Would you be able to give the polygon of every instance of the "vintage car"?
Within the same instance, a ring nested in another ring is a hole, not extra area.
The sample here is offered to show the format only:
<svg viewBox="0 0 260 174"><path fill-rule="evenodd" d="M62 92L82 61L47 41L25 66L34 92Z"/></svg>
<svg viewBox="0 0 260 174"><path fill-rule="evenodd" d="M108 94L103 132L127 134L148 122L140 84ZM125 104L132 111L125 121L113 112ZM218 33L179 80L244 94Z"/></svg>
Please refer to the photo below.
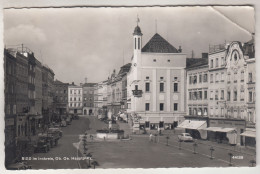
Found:
<svg viewBox="0 0 260 174"><path fill-rule="evenodd" d="M193 141L193 139L189 133L182 133L178 135L179 142L180 141Z"/></svg>
<svg viewBox="0 0 260 174"><path fill-rule="evenodd" d="M48 129L48 133L56 133L60 136L58 137L61 138L63 134L62 130L59 128L53 127L55 128L50 128Z"/></svg>
<svg viewBox="0 0 260 174"><path fill-rule="evenodd" d="M62 120L60 124L61 127L66 127L67 126L67 122L64 120Z"/></svg>
<svg viewBox="0 0 260 174"><path fill-rule="evenodd" d="M34 152L42 152L46 153L50 150L50 146L51 146L49 138L42 134L39 134L39 138L37 142L34 146Z"/></svg>

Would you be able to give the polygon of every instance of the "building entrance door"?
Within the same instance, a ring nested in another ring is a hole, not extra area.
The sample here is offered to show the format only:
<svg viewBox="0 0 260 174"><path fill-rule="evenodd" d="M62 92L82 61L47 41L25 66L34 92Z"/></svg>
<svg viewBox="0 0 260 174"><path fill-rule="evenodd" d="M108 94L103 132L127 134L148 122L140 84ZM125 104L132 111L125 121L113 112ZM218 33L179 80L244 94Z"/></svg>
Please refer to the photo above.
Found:
<svg viewBox="0 0 260 174"><path fill-rule="evenodd" d="M89 110L89 115L92 115L92 109Z"/></svg>
<svg viewBox="0 0 260 174"><path fill-rule="evenodd" d="M86 112L86 108L84 111L84 115L88 114Z"/></svg>
<svg viewBox="0 0 260 174"><path fill-rule="evenodd" d="M77 113L77 109L74 109L74 113Z"/></svg>

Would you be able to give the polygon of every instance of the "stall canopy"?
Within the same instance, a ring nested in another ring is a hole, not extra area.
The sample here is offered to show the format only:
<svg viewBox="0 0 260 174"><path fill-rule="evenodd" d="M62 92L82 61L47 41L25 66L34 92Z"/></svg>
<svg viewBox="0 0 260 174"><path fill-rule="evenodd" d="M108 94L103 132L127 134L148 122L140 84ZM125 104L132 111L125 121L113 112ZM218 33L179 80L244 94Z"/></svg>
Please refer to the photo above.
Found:
<svg viewBox="0 0 260 174"><path fill-rule="evenodd" d="M255 131L251 131L247 130L241 134L239 135L249 137L256 138L256 132Z"/></svg>
<svg viewBox="0 0 260 174"><path fill-rule="evenodd" d="M188 120L184 120L178 127L178 128L193 129L197 130L199 129L206 128L207 126L207 125L206 121L189 120Z"/></svg>

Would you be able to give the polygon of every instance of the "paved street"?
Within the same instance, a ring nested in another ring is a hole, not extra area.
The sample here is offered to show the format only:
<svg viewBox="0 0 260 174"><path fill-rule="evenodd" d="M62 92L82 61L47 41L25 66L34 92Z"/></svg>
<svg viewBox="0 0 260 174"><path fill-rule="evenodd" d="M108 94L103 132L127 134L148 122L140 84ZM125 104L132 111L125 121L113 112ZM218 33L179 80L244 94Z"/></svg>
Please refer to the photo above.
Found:
<svg viewBox="0 0 260 174"><path fill-rule="evenodd" d="M254 159L254 153L251 151L245 152L245 150L240 152L228 145L218 144L212 142L197 140L198 145L196 149L197 154L193 154L193 143L186 142L181 143L181 151L179 148L179 143L177 140L177 136L172 134L169 140L168 146L166 146L166 136L159 136L159 140L157 137L157 143L149 141L149 135L131 135L132 140L123 140L107 141L94 139L94 141L90 141L88 136L87 143L88 153L92 153L93 157L99 164L98 168L145 168L194 167L229 167L229 158L228 153L230 152L238 158L244 158L242 159L232 159L233 166L250 166L249 160ZM58 146L53 148L47 153L35 153L33 157L38 158L47 157L45 158L53 157L51 158L59 157L63 159L59 160L32 160L28 162L36 169L45 168L54 169L65 168L63 169L83 168L87 168L87 160L64 160L63 157L82 157L82 154L77 150L76 146L78 146L79 140L79 135L83 135L86 130L88 134L92 134L94 135L97 129L101 129L107 127L107 124L98 120L94 117L86 117L82 117L78 120L73 120L72 125L62 128L63 132L63 136L60 140ZM210 160L210 152L209 148L213 146L215 150L213 153L214 159ZM120 124L121 128L127 128L127 125Z"/></svg>
<svg viewBox="0 0 260 174"><path fill-rule="evenodd" d="M79 168L79 166L82 168L86 168L86 162L81 160L65 160L62 158L66 157L70 158L73 157L77 157L78 152L76 148L74 147L73 143L77 143L79 140L79 134L84 134L84 133L88 128L89 130L89 120L85 118L81 117L80 118L79 120L73 120L71 125L62 128L63 133L63 137L59 140L58 146L53 148L47 153L35 153L32 157L40 158L47 157L45 158L53 157L51 158L59 157L63 160L32 160L27 163L31 164L33 169L68 169ZM80 152L79 154L79 158L81 156Z"/></svg>

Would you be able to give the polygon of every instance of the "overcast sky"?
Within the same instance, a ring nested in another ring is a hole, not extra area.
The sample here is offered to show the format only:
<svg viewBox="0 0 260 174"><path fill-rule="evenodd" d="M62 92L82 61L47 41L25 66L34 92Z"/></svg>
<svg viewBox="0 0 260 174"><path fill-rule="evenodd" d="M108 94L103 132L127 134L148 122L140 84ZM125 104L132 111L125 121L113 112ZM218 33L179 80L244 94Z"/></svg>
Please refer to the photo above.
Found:
<svg viewBox="0 0 260 174"><path fill-rule="evenodd" d="M129 62L133 53L132 34L136 25L137 13L140 19L140 25L143 35L143 47L156 32L155 21L157 19L157 32L177 48L181 45L184 53L187 53L187 57L191 57L191 51L194 50L195 56L200 58L202 52L208 52L209 44L220 44L226 41L238 41L245 42L251 39L251 35L254 31L254 9L250 7L148 7L144 8L57 8L53 9L49 8L43 9L8 9L4 11L4 40L7 48L23 44L34 52L38 60L52 68L55 73L55 78L65 82L74 82L78 84L83 81L86 76L89 82L99 82L106 79L115 68L117 72L122 65Z"/></svg>

